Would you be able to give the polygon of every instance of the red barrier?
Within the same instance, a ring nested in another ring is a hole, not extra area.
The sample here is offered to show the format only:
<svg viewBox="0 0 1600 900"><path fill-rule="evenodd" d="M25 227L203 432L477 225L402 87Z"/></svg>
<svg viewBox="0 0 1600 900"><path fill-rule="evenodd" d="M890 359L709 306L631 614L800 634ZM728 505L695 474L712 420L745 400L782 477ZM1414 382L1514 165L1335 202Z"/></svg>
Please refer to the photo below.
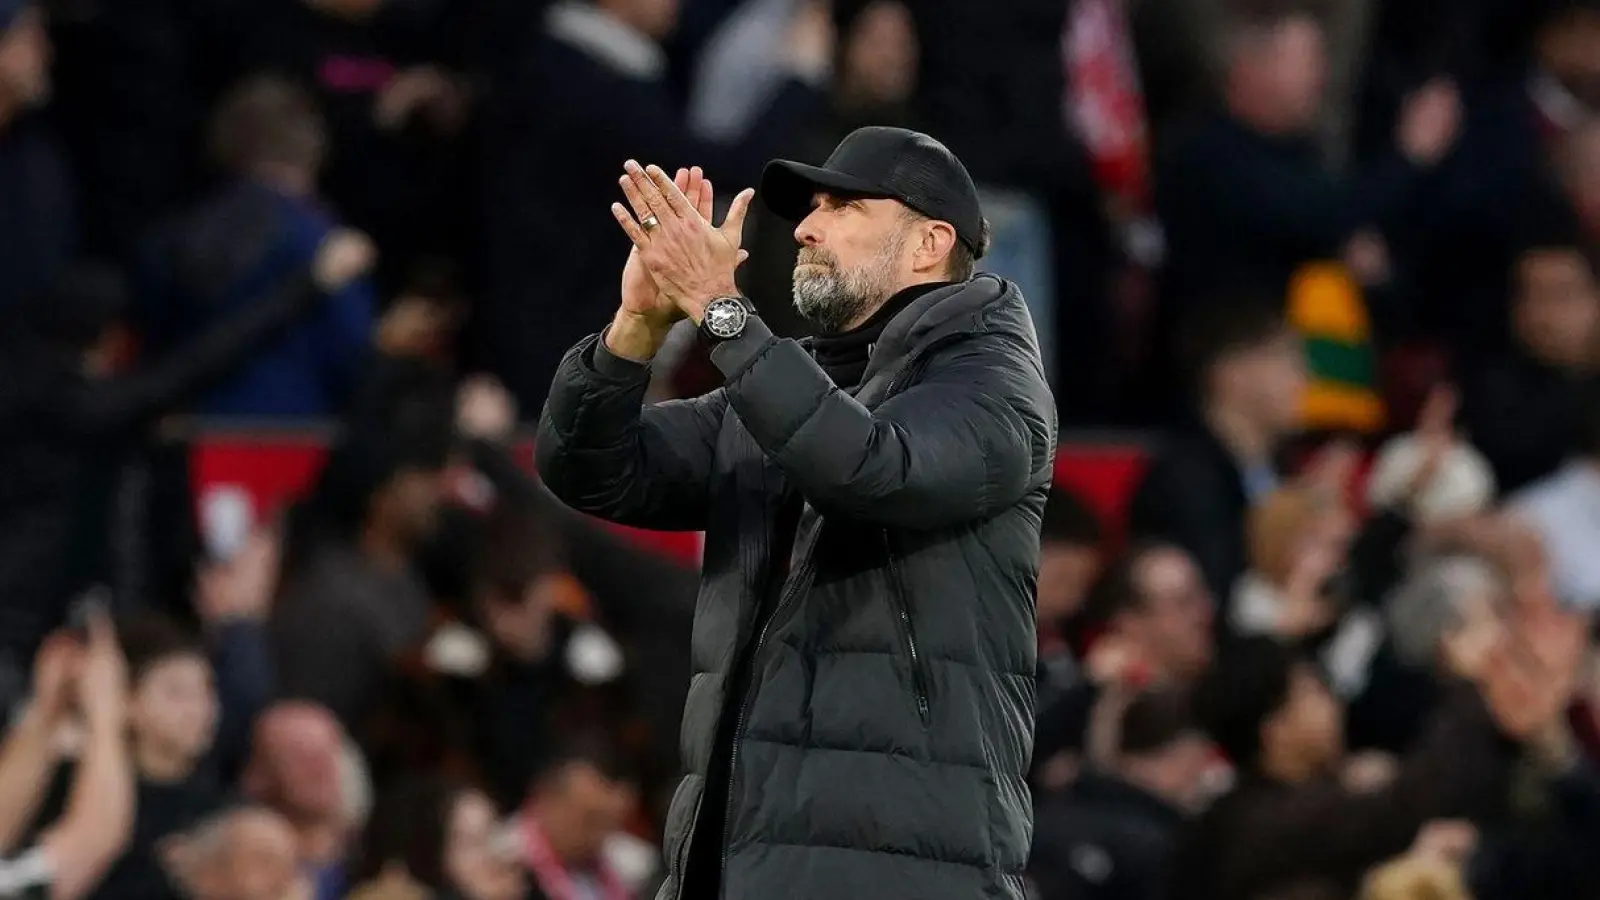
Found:
<svg viewBox="0 0 1600 900"><path fill-rule="evenodd" d="M311 487L327 452L324 433L250 433L227 431L218 433L202 432L192 441L190 464L192 493L201 507L214 492L241 492L251 499L257 520L272 516ZM1091 438L1083 441L1067 441L1058 451L1055 468L1057 482L1075 491L1100 515L1114 538L1125 530L1127 501L1146 465L1146 454L1141 441ZM698 563L702 546L699 534L642 531L611 526L646 546L692 565ZM531 444L519 448L518 461L531 469Z"/></svg>

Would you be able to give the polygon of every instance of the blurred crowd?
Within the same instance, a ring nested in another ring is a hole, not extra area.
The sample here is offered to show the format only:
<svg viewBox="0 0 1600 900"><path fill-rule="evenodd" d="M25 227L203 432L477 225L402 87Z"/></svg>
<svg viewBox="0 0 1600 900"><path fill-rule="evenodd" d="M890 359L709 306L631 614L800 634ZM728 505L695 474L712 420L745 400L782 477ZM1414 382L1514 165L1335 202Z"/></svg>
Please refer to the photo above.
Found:
<svg viewBox="0 0 1600 900"><path fill-rule="evenodd" d="M1039 899L1600 898L1600 442L1600 4L1591 0L290 0L0 0L0 705L0 897L235 900L623 900L651 896L662 873L656 842L675 780L697 573L563 508L528 475L518 420L536 416L564 350L608 321L628 244L608 212L624 159L703 169L728 189L751 185L772 156L817 161L862 123L916 126L954 149L979 183L996 241L981 265L1022 285L1046 350L1065 430L1117 425L1149 435L1150 462L1124 511L1096 508L1058 488L1043 522L1033 887ZM214 428L316 432L329 452L310 489L285 510L253 510L237 495L192 496L185 448ZM803 333L788 300L796 246L787 225L758 212L747 225L744 288L780 334ZM653 367L655 397L694 395L714 381L689 331Z"/></svg>

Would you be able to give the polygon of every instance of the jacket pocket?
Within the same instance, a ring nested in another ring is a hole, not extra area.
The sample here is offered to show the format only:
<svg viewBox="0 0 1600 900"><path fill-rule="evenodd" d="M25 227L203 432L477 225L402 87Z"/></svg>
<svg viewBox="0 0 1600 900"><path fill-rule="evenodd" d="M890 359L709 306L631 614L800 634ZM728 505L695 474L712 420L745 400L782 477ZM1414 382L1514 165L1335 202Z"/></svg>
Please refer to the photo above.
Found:
<svg viewBox="0 0 1600 900"><path fill-rule="evenodd" d="M901 648L907 656L911 677L911 686L918 715L924 727L930 724L930 704L925 660L918 647L910 608L896 558L887 531L882 534L886 556L886 572L889 588L891 611L900 638Z"/></svg>

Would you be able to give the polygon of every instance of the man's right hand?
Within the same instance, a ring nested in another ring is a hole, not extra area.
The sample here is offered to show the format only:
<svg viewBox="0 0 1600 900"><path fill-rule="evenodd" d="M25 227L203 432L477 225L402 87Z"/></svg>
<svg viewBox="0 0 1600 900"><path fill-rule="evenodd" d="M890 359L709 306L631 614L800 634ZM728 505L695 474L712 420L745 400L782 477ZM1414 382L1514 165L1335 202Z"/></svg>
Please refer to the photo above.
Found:
<svg viewBox="0 0 1600 900"><path fill-rule="evenodd" d="M623 272L621 286L621 306L606 336L607 348L616 356L640 362L651 360L659 349L671 327L685 315L671 300L662 295L654 279L644 265L636 246L631 251ZM714 193L712 184L698 166L691 169L678 169L674 180L678 187L706 220L710 221L713 214Z"/></svg>

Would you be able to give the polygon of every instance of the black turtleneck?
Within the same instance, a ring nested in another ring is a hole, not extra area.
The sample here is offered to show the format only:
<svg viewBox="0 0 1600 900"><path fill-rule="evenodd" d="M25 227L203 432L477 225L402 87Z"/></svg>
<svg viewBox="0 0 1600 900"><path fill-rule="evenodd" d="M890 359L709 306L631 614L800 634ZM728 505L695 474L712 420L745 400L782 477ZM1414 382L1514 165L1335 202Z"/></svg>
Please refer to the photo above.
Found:
<svg viewBox="0 0 1600 900"><path fill-rule="evenodd" d="M858 387L867 367L872 349L889 322L916 299L938 288L947 286L949 282L933 282L913 286L899 291L885 302L866 322L856 328L837 334L816 336L812 342L812 353L818 364L841 390L852 391Z"/></svg>

